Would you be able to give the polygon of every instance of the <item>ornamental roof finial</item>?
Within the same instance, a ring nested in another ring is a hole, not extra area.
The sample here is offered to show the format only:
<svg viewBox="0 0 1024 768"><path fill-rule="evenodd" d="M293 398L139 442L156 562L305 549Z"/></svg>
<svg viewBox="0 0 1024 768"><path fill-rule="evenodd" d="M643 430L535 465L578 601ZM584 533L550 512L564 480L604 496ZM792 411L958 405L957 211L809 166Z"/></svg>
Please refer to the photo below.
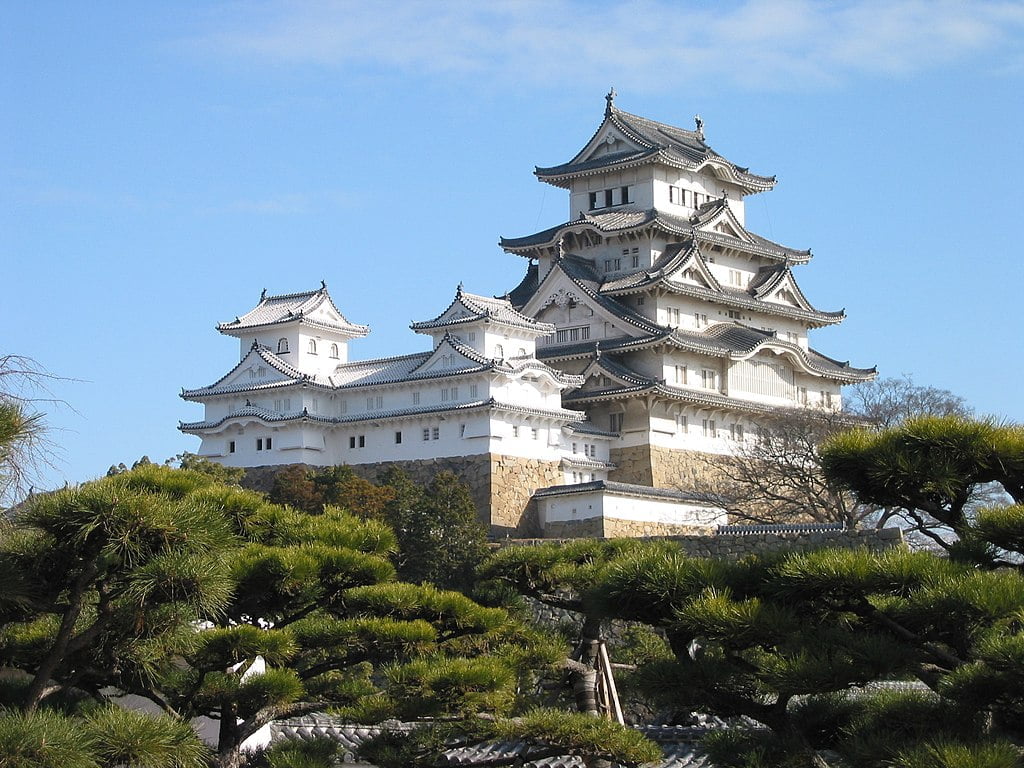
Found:
<svg viewBox="0 0 1024 768"><path fill-rule="evenodd" d="M562 259L564 256L564 237L559 237L556 243L555 252L555 261Z"/></svg>
<svg viewBox="0 0 1024 768"><path fill-rule="evenodd" d="M695 131L700 139L703 140L704 136L704 122L700 115L696 114L694 117L695 125Z"/></svg>
<svg viewBox="0 0 1024 768"><path fill-rule="evenodd" d="M460 281L457 286L457 295L461 295L463 292L463 283L464 282Z"/></svg>
<svg viewBox="0 0 1024 768"><path fill-rule="evenodd" d="M260 301L261 301L265 300L266 296L267 290L268 289L264 288L261 293L260 297Z"/></svg>
<svg viewBox="0 0 1024 768"><path fill-rule="evenodd" d="M606 105L605 116L607 117L611 115L614 104L614 100L616 96L616 93L614 87L611 87L608 93L605 97L607 103Z"/></svg>
<svg viewBox="0 0 1024 768"><path fill-rule="evenodd" d="M322 279L321 282L321 290L324 291L327 289L326 281Z"/></svg>

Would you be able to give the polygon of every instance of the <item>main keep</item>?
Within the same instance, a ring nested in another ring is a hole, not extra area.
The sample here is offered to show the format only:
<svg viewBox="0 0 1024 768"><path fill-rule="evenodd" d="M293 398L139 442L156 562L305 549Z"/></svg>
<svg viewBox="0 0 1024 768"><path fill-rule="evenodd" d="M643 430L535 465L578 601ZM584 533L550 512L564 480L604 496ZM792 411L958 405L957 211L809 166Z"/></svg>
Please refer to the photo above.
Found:
<svg viewBox="0 0 1024 768"><path fill-rule="evenodd" d="M181 431L203 438L198 454L231 466L272 468L294 463L321 466L347 464L369 477L397 463L421 481L440 469L453 469L467 482L493 535L603 536L689 533L725 522L724 514L701 488L710 455L727 454L743 441L756 439L759 420L785 409L841 409L840 387L873 378L875 370L855 368L817 352L807 343L810 330L843 321L844 312L815 309L799 288L792 270L809 262L812 253L777 244L745 229L744 198L773 188L776 178L758 175L723 158L706 144L700 118L691 132L621 111L609 93L602 123L578 154L566 163L534 170L539 180L569 191L569 221L532 235L500 240L502 249L527 259L525 278L509 293L499 299L467 293L461 286L438 317L411 324L412 331L431 337L431 350L404 356L349 362L347 345L370 330L347 319L322 285L318 291L262 297L253 309L216 329L240 340L240 362L210 386L182 391L183 398L205 404L204 421L180 424Z"/></svg>

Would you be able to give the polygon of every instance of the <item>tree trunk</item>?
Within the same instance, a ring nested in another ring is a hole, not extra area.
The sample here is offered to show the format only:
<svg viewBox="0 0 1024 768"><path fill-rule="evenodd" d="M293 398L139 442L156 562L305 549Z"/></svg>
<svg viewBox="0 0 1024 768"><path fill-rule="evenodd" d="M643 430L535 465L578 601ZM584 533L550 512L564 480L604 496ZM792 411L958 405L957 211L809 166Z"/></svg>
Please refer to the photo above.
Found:
<svg viewBox="0 0 1024 768"><path fill-rule="evenodd" d="M84 596L90 582L99 572L94 560L87 564L75 580L69 595L69 604L62 618L61 624L49 653L43 658L27 691L22 711L29 715L36 710L46 691L48 682L62 664L74 631L74 626L78 619L84 604Z"/></svg>
<svg viewBox="0 0 1024 768"><path fill-rule="evenodd" d="M598 679L597 664L601 635L600 620L588 615L585 619L581 631L580 643L574 655L577 664L570 666L570 679L572 683L576 702L577 710L582 713L600 716L597 693L597 685Z"/></svg>

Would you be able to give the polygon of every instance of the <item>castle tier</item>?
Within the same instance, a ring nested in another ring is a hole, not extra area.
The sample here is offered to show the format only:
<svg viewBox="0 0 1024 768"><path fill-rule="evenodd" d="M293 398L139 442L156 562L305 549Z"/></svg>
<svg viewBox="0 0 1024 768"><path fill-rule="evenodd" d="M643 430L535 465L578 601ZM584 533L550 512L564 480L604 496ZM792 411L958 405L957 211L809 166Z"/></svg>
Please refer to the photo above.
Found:
<svg viewBox="0 0 1024 768"><path fill-rule="evenodd" d="M692 132L620 111L609 93L603 121L582 150L566 164L535 170L539 180L569 190L570 220L527 237L500 240L503 249L530 259L526 277L508 296L523 313L557 328L539 344L537 356L559 370L584 377L584 384L563 397L564 406L582 409L594 423L620 435L611 453L611 479L663 487L697 482L699 462L692 462L693 452L723 454L755 436L760 418L787 409L841 409L841 386L873 379L876 370L856 368L821 354L809 346L808 331L843 321L843 311L821 311L810 303L796 282L794 268L810 262L812 252L786 247L750 232L745 225L744 196L772 189L775 178L758 175L723 158L707 145L699 116Z"/></svg>

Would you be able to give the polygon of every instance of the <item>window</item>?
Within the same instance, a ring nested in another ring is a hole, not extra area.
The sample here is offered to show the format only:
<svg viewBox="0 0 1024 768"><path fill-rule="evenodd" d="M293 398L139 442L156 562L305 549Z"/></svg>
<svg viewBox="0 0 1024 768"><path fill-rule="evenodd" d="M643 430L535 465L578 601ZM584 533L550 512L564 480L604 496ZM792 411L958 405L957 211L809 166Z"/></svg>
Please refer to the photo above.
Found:
<svg viewBox="0 0 1024 768"><path fill-rule="evenodd" d="M678 433L685 434L688 432L688 417L684 414L677 414L675 419L676 423L676 430Z"/></svg>
<svg viewBox="0 0 1024 768"><path fill-rule="evenodd" d="M317 354L317 349L316 340L310 339L308 343L308 354Z"/></svg>
<svg viewBox="0 0 1024 768"><path fill-rule="evenodd" d="M638 249L634 249L631 258L631 267L636 268L640 267L640 258L638 253Z"/></svg>
<svg viewBox="0 0 1024 768"><path fill-rule="evenodd" d="M685 385L687 382L687 366L683 365L676 365L674 368L674 384Z"/></svg>
<svg viewBox="0 0 1024 768"><path fill-rule="evenodd" d="M348 410L348 403L347 399L343 399L339 401L339 414L346 414Z"/></svg>
<svg viewBox="0 0 1024 768"><path fill-rule="evenodd" d="M285 398L281 399L274 399L274 411L281 413L289 412L291 408L290 398Z"/></svg>
<svg viewBox="0 0 1024 768"><path fill-rule="evenodd" d="M430 429L428 428L423 428L422 433L422 437L423 441L428 441L430 438Z"/></svg>
<svg viewBox="0 0 1024 768"><path fill-rule="evenodd" d="M575 454L577 453L577 443L573 442L575 443L572 443L572 453Z"/></svg>
<svg viewBox="0 0 1024 768"><path fill-rule="evenodd" d="M319 402L318 398L313 398L311 402L311 410L314 414L319 413Z"/></svg>
<svg viewBox="0 0 1024 768"><path fill-rule="evenodd" d="M717 372L711 369L702 369L701 374L701 383L703 388L710 389L717 389Z"/></svg>
<svg viewBox="0 0 1024 768"><path fill-rule="evenodd" d="M645 297L641 296L636 299L636 305L639 306L643 306L645 302Z"/></svg>
<svg viewBox="0 0 1024 768"><path fill-rule="evenodd" d="M465 436L466 429L466 425L464 424L460 424L460 438L464 438Z"/></svg>
<svg viewBox="0 0 1024 768"><path fill-rule="evenodd" d="M669 324L675 327L679 326L681 317L679 308L670 308L667 310L668 320Z"/></svg>
<svg viewBox="0 0 1024 768"><path fill-rule="evenodd" d="M262 451L263 449L263 439L261 438L257 438L256 441L256 450L258 451Z"/></svg>
<svg viewBox="0 0 1024 768"><path fill-rule="evenodd" d="M531 435L534 440L539 439L539 432L537 428L531 428Z"/></svg>
<svg viewBox="0 0 1024 768"><path fill-rule="evenodd" d="M433 427L431 430L431 439L434 440L438 440L439 438L439 427Z"/></svg>
<svg viewBox="0 0 1024 768"><path fill-rule="evenodd" d="M450 388L442 388L441 393L441 398L442 402L448 401L450 398Z"/></svg>
<svg viewBox="0 0 1024 768"><path fill-rule="evenodd" d="M412 403L417 406L420 402L420 391L416 391L412 393Z"/></svg>
<svg viewBox="0 0 1024 768"><path fill-rule="evenodd" d="M825 407L830 409L833 408L833 399L831 391L822 391L822 401Z"/></svg>
<svg viewBox="0 0 1024 768"><path fill-rule="evenodd" d="M808 392L806 387L801 386L797 388L798 401L802 404L806 405L808 401Z"/></svg>
<svg viewBox="0 0 1024 768"><path fill-rule="evenodd" d="M590 192L588 197L590 210L626 204L634 202L632 192L633 187L628 185L605 190Z"/></svg>
<svg viewBox="0 0 1024 768"><path fill-rule="evenodd" d="M349 441L349 448L353 450L356 446L356 437L354 436L350 436Z"/></svg>
<svg viewBox="0 0 1024 768"><path fill-rule="evenodd" d="M502 344L496 344L494 348L494 353L496 358L503 359L504 357L504 352Z"/></svg>
<svg viewBox="0 0 1024 768"><path fill-rule="evenodd" d="M698 328L702 328L708 326L708 319L706 314L696 312L694 313L695 327Z"/></svg>
<svg viewBox="0 0 1024 768"><path fill-rule="evenodd" d="M702 429L704 437L716 437L717 433L715 420L702 419Z"/></svg>
<svg viewBox="0 0 1024 768"><path fill-rule="evenodd" d="M744 440L744 428L742 424L738 423L733 423L730 427L730 436L733 440L740 441Z"/></svg>
<svg viewBox="0 0 1024 768"><path fill-rule="evenodd" d="M365 447L365 435L362 435L358 436L358 447L361 448Z"/></svg>
<svg viewBox="0 0 1024 768"><path fill-rule="evenodd" d="M403 435L401 431L396 431L394 434L394 440L395 444L402 444L403 439Z"/></svg>
<svg viewBox="0 0 1024 768"><path fill-rule="evenodd" d="M374 406L374 397L371 396L366 398L366 409L368 410L372 410Z"/></svg>
<svg viewBox="0 0 1024 768"><path fill-rule="evenodd" d="M229 453L235 453L236 449L236 444L234 440L230 440L228 444L228 449Z"/></svg>
<svg viewBox="0 0 1024 768"><path fill-rule="evenodd" d="M332 344L330 348L330 357L335 359L339 359L339 348L337 344Z"/></svg>
<svg viewBox="0 0 1024 768"><path fill-rule="evenodd" d="M476 340L476 331L472 331L468 333L467 337L468 341L472 342Z"/></svg>
<svg viewBox="0 0 1024 768"><path fill-rule="evenodd" d="M278 354L284 354L289 352L289 346L287 338L280 338L278 342L277 349Z"/></svg>
<svg viewBox="0 0 1024 768"><path fill-rule="evenodd" d="M583 341L588 340L590 336L590 326L578 326L568 328L558 329L556 332L556 343L561 343Z"/></svg>
<svg viewBox="0 0 1024 768"><path fill-rule="evenodd" d="M744 286L744 281L742 272L738 270L730 269L728 273L729 277L729 281L730 285L739 286Z"/></svg>
<svg viewBox="0 0 1024 768"><path fill-rule="evenodd" d="M470 397L475 399L478 395L478 384L470 384Z"/></svg>
<svg viewBox="0 0 1024 768"><path fill-rule="evenodd" d="M623 413L612 413L609 417L610 432L620 432L622 428L624 415Z"/></svg>
<svg viewBox="0 0 1024 768"><path fill-rule="evenodd" d="M519 426L517 425L513 425L512 430L512 436L518 438L519 436Z"/></svg>
<svg viewBox="0 0 1024 768"><path fill-rule="evenodd" d="M621 269L621 258L616 258L612 259L604 259L604 268L606 272L612 271L616 271Z"/></svg>
<svg viewBox="0 0 1024 768"><path fill-rule="evenodd" d="M727 310L727 314L729 318L738 320L741 319L741 315L740 311L736 310Z"/></svg>

